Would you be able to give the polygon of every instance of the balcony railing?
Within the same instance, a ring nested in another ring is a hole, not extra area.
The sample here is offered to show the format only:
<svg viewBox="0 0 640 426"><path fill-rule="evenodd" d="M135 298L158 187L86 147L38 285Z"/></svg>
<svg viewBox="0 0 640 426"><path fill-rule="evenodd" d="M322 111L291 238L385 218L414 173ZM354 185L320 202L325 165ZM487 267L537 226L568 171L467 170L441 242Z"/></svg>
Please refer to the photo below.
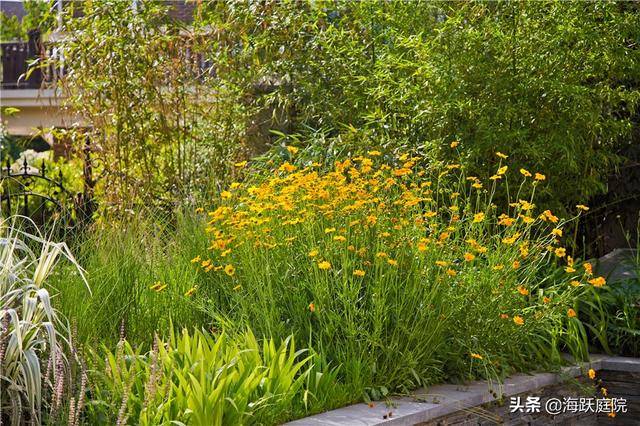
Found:
<svg viewBox="0 0 640 426"><path fill-rule="evenodd" d="M0 43L0 48L2 71L2 80L0 84L1 89L38 89L56 82L64 73L64 68L60 65L64 61L50 61L46 59L61 58L60 48L53 43L43 43L37 30L29 33L29 42L18 42ZM212 66L212 62L202 53L193 50L186 39L184 43L168 54L173 55L185 65L188 72L196 81L201 81L208 76L215 76L215 70ZM52 65L56 62L57 66Z"/></svg>
<svg viewBox="0 0 640 426"><path fill-rule="evenodd" d="M44 69L36 64L38 59L42 59L50 57L54 54L53 47L44 45L41 41L39 31L33 31L29 33L29 41L23 42L23 41L4 43L0 43L0 49L2 69L2 80L0 83L1 89L38 89L42 87L43 82L50 82L55 80L59 74L59 70L49 69Z"/></svg>

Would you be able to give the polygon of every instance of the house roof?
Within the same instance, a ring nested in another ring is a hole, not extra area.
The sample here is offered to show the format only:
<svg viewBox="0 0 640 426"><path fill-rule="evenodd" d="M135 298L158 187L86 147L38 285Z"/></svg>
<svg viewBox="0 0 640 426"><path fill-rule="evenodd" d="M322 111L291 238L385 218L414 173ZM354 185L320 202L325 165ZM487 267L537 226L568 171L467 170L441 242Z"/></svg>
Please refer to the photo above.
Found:
<svg viewBox="0 0 640 426"><path fill-rule="evenodd" d="M0 11L6 15L10 17L15 16L20 20L27 14L21 1L2 0L0 3Z"/></svg>

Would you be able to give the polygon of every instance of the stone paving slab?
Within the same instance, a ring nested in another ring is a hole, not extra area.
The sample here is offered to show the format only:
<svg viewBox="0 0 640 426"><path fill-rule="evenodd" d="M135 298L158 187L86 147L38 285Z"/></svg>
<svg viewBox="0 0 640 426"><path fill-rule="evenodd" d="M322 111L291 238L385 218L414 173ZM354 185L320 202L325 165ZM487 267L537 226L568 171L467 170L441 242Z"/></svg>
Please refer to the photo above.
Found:
<svg viewBox="0 0 640 426"><path fill-rule="evenodd" d="M560 383L568 379L582 375L590 368L597 370L608 370L628 372L640 372L640 358L613 357L593 354L590 362L564 367L557 373L517 374L507 379L501 384L495 383L491 384L486 381L478 381L460 385L450 384L437 385L415 391L411 397L392 398L387 403L380 401L371 407L364 403L356 404L294 421L286 424L290 426L346 426L397 425L406 426L429 421L445 415L491 402L496 400L491 391L503 398Z"/></svg>

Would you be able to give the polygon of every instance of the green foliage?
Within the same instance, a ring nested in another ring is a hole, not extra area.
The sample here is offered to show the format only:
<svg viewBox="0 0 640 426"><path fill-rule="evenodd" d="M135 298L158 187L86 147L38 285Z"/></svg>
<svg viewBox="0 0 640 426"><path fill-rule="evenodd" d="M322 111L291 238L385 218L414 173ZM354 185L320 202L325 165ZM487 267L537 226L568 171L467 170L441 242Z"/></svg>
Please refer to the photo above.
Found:
<svg viewBox="0 0 640 426"><path fill-rule="evenodd" d="M605 189L606 175L620 161L618 150L631 142L638 111L640 14L634 4L607 2L339 2L198 2L192 26L170 20L162 1L139 2L136 10L127 1L82 2L82 17L66 18L61 47L70 66L62 83L68 104L89 127L102 216L76 242L80 263L88 270L94 297L77 290L83 278L75 268L63 268L49 276L63 313L77 322L79 340L95 348L99 339L107 347L92 351L93 399L87 418L93 423L188 424L276 423L352 401L382 398L442 380L499 379L514 372L557 367L566 351L578 359L588 358L587 336L595 336L604 348L637 348L637 299L607 288L561 246L562 227L572 224L533 204L574 211L574 205ZM174 214L177 205L205 205L216 192L214 211ZM293 338L320 353L294 351ZM277 146L246 164L238 156L263 153L271 145ZM121 326L127 335L112 352ZM208 62L206 67L194 66L194 55Z"/></svg>
<svg viewBox="0 0 640 426"><path fill-rule="evenodd" d="M25 16L20 20L15 16L8 16L4 13L0 11L0 42L14 42L20 40L26 41L28 38L28 31L39 28L41 32L47 32L53 29L56 21L54 0L26 0L21 2L26 12Z"/></svg>
<svg viewBox="0 0 640 426"><path fill-rule="evenodd" d="M14 41L21 38L22 34L20 22L16 16L8 16L4 13L0 11L0 40L3 42L9 42Z"/></svg>
<svg viewBox="0 0 640 426"><path fill-rule="evenodd" d="M315 405L315 394L335 394L335 371L321 369L321 361L318 356L305 350L295 350L293 339L288 337L278 347L274 340L265 340L261 347L252 333L248 332L235 336L223 334L214 337L205 331L183 332L177 335L172 332L168 341L157 338L151 351L145 354L139 349L134 349L127 341L121 340L115 352L104 349L95 353L93 368L95 381L94 396L88 415L89 423L127 424L127 419L139 425L177 424L196 425L264 424L274 424Z"/></svg>
<svg viewBox="0 0 640 426"><path fill-rule="evenodd" d="M636 357L640 356L640 255L636 254L633 258L629 259L628 264L623 266L629 266L632 273L637 274L635 278L611 282L608 286L598 289L592 289L581 301L581 312L584 317L583 321L587 325L593 345L597 348L601 348L608 353Z"/></svg>
<svg viewBox="0 0 640 426"><path fill-rule="evenodd" d="M223 32L225 43L217 43L215 62L221 65L220 77L249 90L250 84L266 79L284 82L254 101L262 107L277 107L290 113L288 117L289 133L308 133L309 128L321 130L326 136L320 155L333 145L357 153L372 147L422 147L427 158L437 161L449 158L441 142L462 141L463 161L474 172L488 177L492 171L487 160L497 149L511 156L514 165L547 170L551 183L540 196L558 206L568 207L604 190L607 174L618 161L619 147L629 143L639 100L640 51L635 47L640 35L640 15L635 5L611 2L372 2L295 2L239 3L210 2L203 12L203 20ZM324 141L313 139L313 145Z"/></svg>

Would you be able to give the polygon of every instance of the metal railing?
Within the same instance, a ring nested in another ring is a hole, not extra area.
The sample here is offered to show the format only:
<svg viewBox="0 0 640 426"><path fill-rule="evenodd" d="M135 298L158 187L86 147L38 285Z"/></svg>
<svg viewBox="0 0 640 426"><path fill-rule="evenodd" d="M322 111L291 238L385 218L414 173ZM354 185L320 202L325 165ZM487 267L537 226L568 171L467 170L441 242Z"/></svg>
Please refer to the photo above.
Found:
<svg viewBox="0 0 640 426"><path fill-rule="evenodd" d="M55 47L42 43L39 30L34 30L29 32L29 40L25 42L21 41L4 43L0 43L0 48L2 71L2 80L0 83L1 89L37 89L41 88L43 83L53 82L57 79L61 71L52 67L41 67L43 59L54 57L56 53Z"/></svg>

